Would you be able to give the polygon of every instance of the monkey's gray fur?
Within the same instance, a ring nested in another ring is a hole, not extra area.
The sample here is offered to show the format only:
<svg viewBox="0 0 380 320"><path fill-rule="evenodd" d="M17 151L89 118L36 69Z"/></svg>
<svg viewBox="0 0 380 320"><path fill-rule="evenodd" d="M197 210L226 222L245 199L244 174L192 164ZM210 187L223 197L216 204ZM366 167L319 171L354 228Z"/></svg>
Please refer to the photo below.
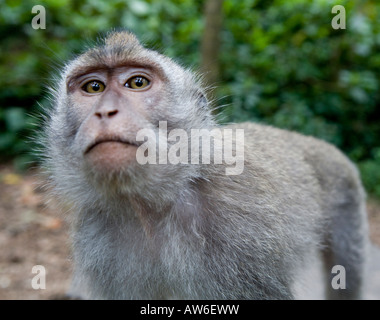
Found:
<svg viewBox="0 0 380 320"><path fill-rule="evenodd" d="M83 147L82 124L86 116L68 93L68 78L84 69L107 68L134 63L158 69L166 84L162 89L160 102L149 110L149 117L135 116L120 133L131 139L135 139L136 131L142 128L157 128L158 120L168 121L168 129L180 128L189 132L193 128L213 128L219 126L214 120L199 79L167 57L143 47L132 34L125 32L109 33L103 42L71 61L65 68L53 91L53 104L48 116L42 144L45 146L44 165L50 177L51 195L71 207L70 221L72 234L74 269L73 288L80 289L85 298L107 299L291 299L295 297L294 288L298 275L319 255L324 257L326 269L326 289L328 298L361 298L368 240L364 193L357 170L351 162L333 146L313 138L259 124L245 123L228 126L245 129L245 152L244 173L235 176L226 176L224 165L132 165L108 176L101 175L86 164L81 151ZM338 264L345 267L347 289L332 290L330 280L331 267Z"/></svg>

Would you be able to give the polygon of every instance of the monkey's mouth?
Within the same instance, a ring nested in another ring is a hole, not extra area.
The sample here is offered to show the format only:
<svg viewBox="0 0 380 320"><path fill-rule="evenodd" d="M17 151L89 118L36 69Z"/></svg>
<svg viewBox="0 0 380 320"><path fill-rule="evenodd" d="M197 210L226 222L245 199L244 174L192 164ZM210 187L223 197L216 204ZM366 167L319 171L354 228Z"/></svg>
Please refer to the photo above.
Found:
<svg viewBox="0 0 380 320"><path fill-rule="evenodd" d="M119 138L100 138L102 139L97 139L91 144L87 147L84 153L85 155L87 154L97 146L101 144L108 143L118 143L122 144L126 146L133 146L137 147L138 146L136 143Z"/></svg>

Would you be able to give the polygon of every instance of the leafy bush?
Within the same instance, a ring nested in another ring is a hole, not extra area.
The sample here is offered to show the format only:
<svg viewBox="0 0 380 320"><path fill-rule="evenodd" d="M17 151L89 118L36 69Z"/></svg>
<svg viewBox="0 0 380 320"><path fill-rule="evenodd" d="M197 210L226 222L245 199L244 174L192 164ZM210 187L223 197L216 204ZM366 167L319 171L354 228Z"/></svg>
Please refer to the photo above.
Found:
<svg viewBox="0 0 380 320"><path fill-rule="evenodd" d="M369 194L374 196L380 199L380 182L379 184L380 178L380 148L378 148L373 150L373 157L363 161L359 165L362 176L363 182L364 180L366 186L366 190Z"/></svg>
<svg viewBox="0 0 380 320"><path fill-rule="evenodd" d="M254 120L316 136L332 143L342 149L355 161L360 163L363 179L368 190L379 195L380 177L380 159L374 151L379 149L380 141L380 3L375 1L339 1L346 9L346 29L334 30L331 26L333 1L280 1L239 1L227 0L225 4L225 30L223 31L224 47L221 51L223 79L219 94L226 97L223 102L231 105L226 109L230 121Z"/></svg>

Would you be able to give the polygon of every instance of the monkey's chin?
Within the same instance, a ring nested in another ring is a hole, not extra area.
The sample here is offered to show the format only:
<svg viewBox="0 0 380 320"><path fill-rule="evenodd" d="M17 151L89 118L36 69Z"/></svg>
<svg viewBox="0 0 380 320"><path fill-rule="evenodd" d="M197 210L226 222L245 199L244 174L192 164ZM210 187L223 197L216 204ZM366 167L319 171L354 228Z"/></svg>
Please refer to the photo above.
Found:
<svg viewBox="0 0 380 320"><path fill-rule="evenodd" d="M121 142L115 141L106 141L98 144L91 148L85 155L86 162L90 166L92 170L99 174L103 174L116 173L121 171L136 162L136 154L137 146Z"/></svg>

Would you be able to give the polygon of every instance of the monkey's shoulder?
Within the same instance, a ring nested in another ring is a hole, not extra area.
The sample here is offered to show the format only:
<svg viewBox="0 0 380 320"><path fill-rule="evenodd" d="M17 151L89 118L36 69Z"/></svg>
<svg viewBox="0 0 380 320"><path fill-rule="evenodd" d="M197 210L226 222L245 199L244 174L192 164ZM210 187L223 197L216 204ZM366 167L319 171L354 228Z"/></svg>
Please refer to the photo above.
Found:
<svg viewBox="0 0 380 320"><path fill-rule="evenodd" d="M305 161L315 165L326 162L330 165L335 163L348 167L352 167L352 163L345 154L334 145L315 137L306 135L293 131L278 128L268 125L249 122L245 122L224 126L224 128L229 128L234 130L239 129L244 129L244 143L248 150L248 153L267 153L280 158L284 156L294 161L299 156Z"/></svg>
<svg viewBox="0 0 380 320"><path fill-rule="evenodd" d="M240 129L244 130L245 142L249 144L253 143L256 144L264 143L270 146L272 141L276 145L286 145L287 143L295 146L299 148L305 146L316 145L321 148L334 148L332 145L317 138L311 136L307 136L297 132L279 128L269 125L250 122L243 122L241 123L236 123L223 126L222 128L235 130Z"/></svg>
<svg viewBox="0 0 380 320"><path fill-rule="evenodd" d="M283 186L281 192L291 187L293 191L296 186L302 186L310 190L314 190L315 185L318 189L329 189L336 188L338 184L342 187L360 186L360 179L358 171L355 165L338 148L331 144L320 139L291 131L277 128L268 125L246 122L225 126L223 128L238 129L244 129L244 157L245 165L243 173L240 177L235 178L241 181L250 180L252 175L258 184L264 184L268 182L276 187L272 189L279 193L279 187Z"/></svg>

